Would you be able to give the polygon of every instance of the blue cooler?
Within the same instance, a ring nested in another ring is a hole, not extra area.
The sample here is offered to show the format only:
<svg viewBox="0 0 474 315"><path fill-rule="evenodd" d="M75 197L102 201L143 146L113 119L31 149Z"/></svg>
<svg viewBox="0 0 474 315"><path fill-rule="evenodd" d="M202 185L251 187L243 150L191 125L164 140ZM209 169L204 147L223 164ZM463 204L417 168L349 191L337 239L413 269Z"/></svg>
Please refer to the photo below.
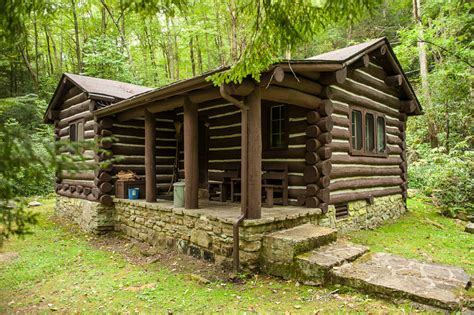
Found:
<svg viewBox="0 0 474 315"><path fill-rule="evenodd" d="M139 199L140 191L140 189L138 188L128 188L128 199L135 200Z"/></svg>

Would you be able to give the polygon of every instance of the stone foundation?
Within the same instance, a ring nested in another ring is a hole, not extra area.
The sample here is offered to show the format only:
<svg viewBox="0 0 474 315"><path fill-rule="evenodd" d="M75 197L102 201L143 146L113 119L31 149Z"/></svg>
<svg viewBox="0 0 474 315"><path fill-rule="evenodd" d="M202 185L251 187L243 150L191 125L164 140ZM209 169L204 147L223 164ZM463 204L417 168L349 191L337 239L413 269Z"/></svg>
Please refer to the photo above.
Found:
<svg viewBox="0 0 474 315"><path fill-rule="evenodd" d="M163 206L158 203L147 203L138 201L122 200L115 200L115 226L116 230L131 238L136 239L152 244L164 245L195 257L222 265L226 268L230 269L232 265L233 239L233 224L237 218L228 218L220 216L200 213L200 210L186 210L179 208L172 208ZM240 261L243 268L249 270L258 269L259 265L263 236L271 232L289 228L310 222L316 224L320 214L320 209L308 209L303 212L278 217L266 218L243 222L240 228Z"/></svg>
<svg viewBox="0 0 474 315"><path fill-rule="evenodd" d="M57 196L56 213L77 223L83 230L95 233L103 233L112 229L120 232L129 238L139 240L154 245L163 245L198 258L217 263L230 268L232 264L233 238L233 226L238 214L239 209L231 216L218 209L211 211L205 209L187 210L180 208L173 208L170 203L147 203L143 201L116 199L114 207L106 207L97 202ZM349 216L335 220L335 206L330 206L327 215L322 215L320 209L312 209L298 208L273 212L272 216L264 215L262 219L244 221L240 228L240 254L241 264L244 269L251 270L260 267L263 235L308 223L335 228L340 231L373 228L381 224L386 220L398 218L406 210L402 195L393 195L384 197L374 198L374 203L370 205L365 201L355 201L348 204Z"/></svg>
<svg viewBox="0 0 474 315"><path fill-rule="evenodd" d="M348 216L342 218L336 219L335 210L334 205L329 206L328 212L324 218L318 223L321 225L335 228L339 231L343 232L362 229L372 229L381 225L386 221L390 219L396 219L406 212L406 205L402 195L392 195L388 196L374 198L373 205L364 200L351 202L348 203Z"/></svg>
<svg viewBox="0 0 474 315"><path fill-rule="evenodd" d="M97 234L101 234L114 230L113 211L113 207L106 207L99 203L82 199L57 196L55 210L57 215L65 218L78 224L80 228L85 231Z"/></svg>

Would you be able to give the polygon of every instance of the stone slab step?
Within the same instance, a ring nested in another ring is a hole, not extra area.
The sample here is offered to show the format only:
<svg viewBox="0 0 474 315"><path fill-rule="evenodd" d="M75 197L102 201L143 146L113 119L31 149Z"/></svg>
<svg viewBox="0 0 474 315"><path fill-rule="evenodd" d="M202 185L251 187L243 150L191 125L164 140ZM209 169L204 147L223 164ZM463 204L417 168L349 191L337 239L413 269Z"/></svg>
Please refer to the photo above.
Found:
<svg viewBox="0 0 474 315"><path fill-rule="evenodd" d="M332 267L339 266L347 262L351 262L368 252L368 248L364 246L348 242L338 241L297 256L295 260L296 265L299 270L299 274L304 278L301 280L309 280L316 283L320 283L324 282L327 273Z"/></svg>
<svg viewBox="0 0 474 315"><path fill-rule="evenodd" d="M305 224L293 228L276 232L266 235L263 239L263 255L265 260L270 262L291 263L295 256L330 243L336 240L337 236L337 231L330 228L318 226L311 224Z"/></svg>
<svg viewBox="0 0 474 315"><path fill-rule="evenodd" d="M471 287L470 277L460 268L424 263L385 253L376 253L366 255L351 263L345 264L330 271L334 281L367 291L392 297L405 298L420 303L452 310L460 308L462 292Z"/></svg>

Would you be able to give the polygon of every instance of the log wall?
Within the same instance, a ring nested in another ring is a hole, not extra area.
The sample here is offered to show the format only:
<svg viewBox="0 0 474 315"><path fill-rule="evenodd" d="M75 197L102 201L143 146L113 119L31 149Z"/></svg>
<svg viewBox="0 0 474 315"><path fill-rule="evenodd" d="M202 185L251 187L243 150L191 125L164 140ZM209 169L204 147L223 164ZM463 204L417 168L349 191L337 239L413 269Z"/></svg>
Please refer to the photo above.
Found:
<svg viewBox="0 0 474 315"><path fill-rule="evenodd" d="M91 110L94 108L95 104L93 100L89 99L86 94L77 87L73 86L66 92L58 109L54 110L55 116L55 139L58 141L69 142L69 125L79 120L83 120L84 124L84 141L93 141L96 135L94 129L95 124ZM94 183L95 173L93 167L95 163L95 154L91 149L83 153L85 159L85 163L92 165L92 167L87 169L74 171L66 170L57 175L55 188L57 193L64 196L91 200L96 201L99 196L92 193L97 188ZM69 155L69 152L58 152L58 154Z"/></svg>
<svg viewBox="0 0 474 315"><path fill-rule="evenodd" d="M120 171L132 170L139 175L145 175L145 163L144 159L145 143L144 118L139 119L135 119L124 122L120 122L114 121L111 130L114 141L111 150L115 159L113 170L111 174L114 182L116 174ZM176 140L174 122L177 116L173 111L156 113L156 185L159 193L168 192L172 181L173 173L173 166L175 161L176 149Z"/></svg>
<svg viewBox="0 0 474 315"><path fill-rule="evenodd" d="M396 89L388 86L384 81L387 75L386 71L372 59L368 66L349 70L346 80L342 83L334 84L329 87L332 101L334 105L334 110L331 116L335 125L331 133L333 139L331 144L332 156L332 163L331 182L329 186L331 204L338 204L356 200L369 200L374 197L396 194L402 194L406 197L406 178L405 127L406 115L400 112L401 102L399 98L400 92ZM350 152L350 130L351 126L349 106L351 105L369 109L377 113L384 114L386 119L386 128L388 155L384 157L352 156Z"/></svg>

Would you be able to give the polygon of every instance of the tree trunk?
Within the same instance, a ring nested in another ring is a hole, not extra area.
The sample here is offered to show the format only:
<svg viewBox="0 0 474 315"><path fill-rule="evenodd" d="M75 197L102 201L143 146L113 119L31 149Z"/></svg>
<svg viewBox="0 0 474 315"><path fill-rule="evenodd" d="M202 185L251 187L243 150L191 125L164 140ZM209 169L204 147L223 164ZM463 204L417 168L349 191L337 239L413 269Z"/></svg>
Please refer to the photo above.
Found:
<svg viewBox="0 0 474 315"><path fill-rule="evenodd" d="M48 33L46 25L44 27L45 35L47 43L48 59L50 67L49 66L50 72L50 74L53 74L54 72L54 67L51 50L50 37Z"/></svg>
<svg viewBox="0 0 474 315"><path fill-rule="evenodd" d="M192 71L192 75L193 77L196 76L196 67L194 53L193 36L191 36L189 42L190 56Z"/></svg>
<svg viewBox="0 0 474 315"><path fill-rule="evenodd" d="M34 37L35 55L35 68L36 78L40 77L39 76L39 70L38 55L39 57L38 48L38 40L37 21L36 13L35 11L33 19L34 33Z"/></svg>
<svg viewBox="0 0 474 315"><path fill-rule="evenodd" d="M27 52L24 50L26 49L19 44L17 45L18 49L22 57L23 61L25 64L32 79L35 91L36 94L39 95L39 88L38 79L36 76L36 74L31 65L30 61L29 61Z"/></svg>
<svg viewBox="0 0 474 315"><path fill-rule="evenodd" d="M425 103L427 108L431 108L432 103L431 100L430 90L428 78L428 63L426 49L425 44L423 40L424 34L422 21L421 6L421 0L413 0L413 14L416 24L419 29L417 47L418 45L419 57L420 71L420 75L422 86L422 90L424 98ZM428 112L426 116L428 127L429 140L432 148L438 147L439 143L437 136L437 130L436 125L432 116Z"/></svg>
<svg viewBox="0 0 474 315"><path fill-rule="evenodd" d="M75 0L71 0L72 11L73 15L74 26L75 38L75 49L77 61L77 70L80 74L83 70L81 55L81 51L79 37L79 32L78 21L77 17Z"/></svg>

